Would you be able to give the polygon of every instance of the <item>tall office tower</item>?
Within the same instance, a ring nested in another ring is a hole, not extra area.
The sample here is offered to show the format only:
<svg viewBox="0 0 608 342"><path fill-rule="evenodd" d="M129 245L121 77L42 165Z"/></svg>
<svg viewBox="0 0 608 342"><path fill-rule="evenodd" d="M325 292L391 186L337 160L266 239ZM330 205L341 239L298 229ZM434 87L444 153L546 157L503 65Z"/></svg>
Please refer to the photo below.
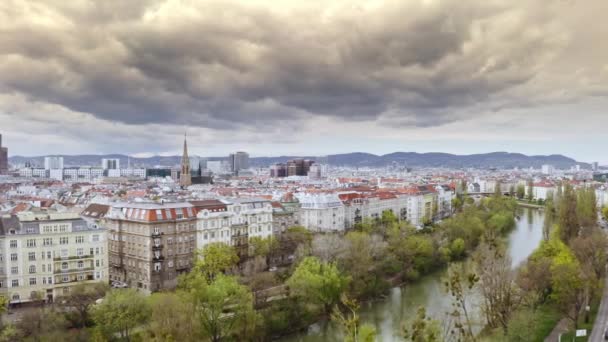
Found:
<svg viewBox="0 0 608 342"><path fill-rule="evenodd" d="M63 169L64 167L64 161L63 157L57 156L48 156L50 157L45 157L45 163L44 161L45 169L46 170L50 170Z"/></svg>
<svg viewBox="0 0 608 342"><path fill-rule="evenodd" d="M599 169L599 163L597 162L593 162L592 165L592 170L594 171L598 171Z"/></svg>
<svg viewBox="0 0 608 342"><path fill-rule="evenodd" d="M236 173L241 170L244 170L249 168L249 157L248 153L240 151L229 155L230 171Z"/></svg>
<svg viewBox="0 0 608 342"><path fill-rule="evenodd" d="M186 136L184 137L184 141L183 154L181 164L181 169L179 182L181 186L186 187L191 185L192 184L191 175L190 160L188 156L187 143Z"/></svg>
<svg viewBox="0 0 608 342"><path fill-rule="evenodd" d="M118 159L102 159L102 168L105 170L119 170L120 168L120 160Z"/></svg>
<svg viewBox="0 0 608 342"><path fill-rule="evenodd" d="M8 171L8 150L6 147L2 147L2 136L0 133L0 175L2 174L6 174Z"/></svg>

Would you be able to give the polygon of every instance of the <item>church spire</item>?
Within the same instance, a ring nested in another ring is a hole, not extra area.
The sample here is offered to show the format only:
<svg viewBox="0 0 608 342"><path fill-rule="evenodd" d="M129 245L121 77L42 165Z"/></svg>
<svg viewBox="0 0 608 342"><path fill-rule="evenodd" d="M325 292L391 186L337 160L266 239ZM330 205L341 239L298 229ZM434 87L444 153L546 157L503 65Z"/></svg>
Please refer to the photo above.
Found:
<svg viewBox="0 0 608 342"><path fill-rule="evenodd" d="M184 137L183 153L181 162L180 183L181 187L186 187L192 184L191 178L190 161L188 154L187 143L187 137L185 132Z"/></svg>

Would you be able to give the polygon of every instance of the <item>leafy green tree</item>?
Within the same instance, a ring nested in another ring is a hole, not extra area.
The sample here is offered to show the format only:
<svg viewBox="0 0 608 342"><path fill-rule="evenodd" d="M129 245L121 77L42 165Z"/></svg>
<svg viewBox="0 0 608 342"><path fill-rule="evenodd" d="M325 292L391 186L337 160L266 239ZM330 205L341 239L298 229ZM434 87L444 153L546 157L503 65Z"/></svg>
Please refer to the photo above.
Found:
<svg viewBox="0 0 608 342"><path fill-rule="evenodd" d="M454 240L453 240L451 244L450 245L450 249L451 257L453 260L457 260L463 257L464 256L466 251L465 242L462 238L458 238Z"/></svg>
<svg viewBox="0 0 608 342"><path fill-rule="evenodd" d="M526 190L524 185L522 184L521 184L517 186L516 195L518 199L522 200L524 199Z"/></svg>
<svg viewBox="0 0 608 342"><path fill-rule="evenodd" d="M509 342L528 342L533 340L535 334L539 323L539 315L531 309L525 309L519 311L515 313L509 324L507 333L506 337Z"/></svg>
<svg viewBox="0 0 608 342"><path fill-rule="evenodd" d="M253 296L248 288L238 283L236 278L219 273L211 281L204 275L199 273L180 282L180 289L186 293L187 300L193 304L195 316L199 322L202 335L214 342L233 336L253 331L255 325L256 317L253 307Z"/></svg>
<svg viewBox="0 0 608 342"><path fill-rule="evenodd" d="M577 191L577 199L576 208L577 216L579 220L579 224L583 229L583 233L590 233L597 225L597 204L595 192L595 189L591 188L582 188Z"/></svg>
<svg viewBox="0 0 608 342"><path fill-rule="evenodd" d="M199 321L195 318L195 314L193 302L186 296L181 293L154 293L149 299L151 310L148 332L146 338L147 341L161 342L162 341L182 341L186 342L191 341L201 341Z"/></svg>
<svg viewBox="0 0 608 342"><path fill-rule="evenodd" d="M210 283L218 275L229 270L237 264L239 260L236 250L232 247L223 243L213 243L204 247L202 250L198 251L198 258L195 264L194 270L205 275ZM196 272L191 272L188 276L194 275Z"/></svg>
<svg viewBox="0 0 608 342"><path fill-rule="evenodd" d="M341 300L341 305L336 305L331 315L331 319L340 326L344 333L344 342L374 342L376 333L374 328L372 326L366 325L361 326L358 312L360 307L356 300L350 299L347 295L342 295Z"/></svg>
<svg viewBox="0 0 608 342"><path fill-rule="evenodd" d="M604 219L604 220L608 221L608 206L602 208L602 215Z"/></svg>
<svg viewBox="0 0 608 342"><path fill-rule="evenodd" d="M580 230L577 209L577 197L574 190L570 184L565 184L564 187L563 194L560 200L558 216L561 240L567 243L574 237L578 236Z"/></svg>
<svg viewBox="0 0 608 342"><path fill-rule="evenodd" d="M584 276L577 261L556 264L552 269L552 292L551 297L555 302L557 307L564 316L570 319L574 326L575 331L578 327L578 322L586 301L585 285Z"/></svg>
<svg viewBox="0 0 608 342"><path fill-rule="evenodd" d="M445 340L442 334L439 322L431 318L426 315L426 309L423 307L419 307L417 311L416 318L411 322L411 326L405 326L403 329L404 337L406 341L417 342L440 342Z"/></svg>
<svg viewBox="0 0 608 342"><path fill-rule="evenodd" d="M527 196L529 201L532 201L534 198L534 184L532 180L531 179L528 183L528 196Z"/></svg>
<svg viewBox="0 0 608 342"><path fill-rule="evenodd" d="M150 314L150 308L147 299L139 292L133 289L110 290L101 303L95 306L92 311L92 317L102 335L109 339L113 339L117 334L122 340L131 341L133 330L147 322Z"/></svg>
<svg viewBox="0 0 608 342"><path fill-rule="evenodd" d="M66 316L68 319L75 327L82 328L90 323L90 318L89 316L90 310L96 300L103 298L109 289L108 285L104 283L87 284L81 283L71 288L69 293L61 298L60 300L66 311Z"/></svg>
<svg viewBox="0 0 608 342"><path fill-rule="evenodd" d="M295 271L286 283L290 289L290 294L303 300L321 306L326 314L330 313L332 308L340 299L340 297L347 287L349 282L349 278L343 275L334 263L324 263L315 257L306 257L297 267Z"/></svg>
<svg viewBox="0 0 608 342"><path fill-rule="evenodd" d="M278 246L278 241L272 236L267 238L257 237L252 237L249 241L251 251L250 255L255 257L260 256L267 258Z"/></svg>
<svg viewBox="0 0 608 342"><path fill-rule="evenodd" d="M452 207L454 211L455 212L459 212L462 210L463 206L463 201L461 198L457 197L455 197L452 201Z"/></svg>
<svg viewBox="0 0 608 342"><path fill-rule="evenodd" d="M351 231L345 237L345 246L343 255L339 263L340 268L349 274L351 278L350 287L350 291L355 297L372 296L377 295L387 288L387 283L383 278L379 266L386 254L386 244L378 234L371 235L363 232Z"/></svg>

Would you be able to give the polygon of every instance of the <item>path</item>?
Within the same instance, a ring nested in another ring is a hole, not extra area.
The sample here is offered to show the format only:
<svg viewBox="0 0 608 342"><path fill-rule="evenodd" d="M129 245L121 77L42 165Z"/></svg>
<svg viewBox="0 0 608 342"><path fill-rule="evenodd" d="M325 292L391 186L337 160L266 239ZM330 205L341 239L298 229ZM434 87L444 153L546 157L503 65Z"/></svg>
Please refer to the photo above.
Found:
<svg viewBox="0 0 608 342"><path fill-rule="evenodd" d="M569 331L569 323L568 319L564 318L560 320L551 333L545 338L544 342L559 342L559 337L560 335Z"/></svg>
<svg viewBox="0 0 608 342"><path fill-rule="evenodd" d="M606 277L601 304L596 317L593 329L591 335L589 339L590 342L603 341L604 339L604 333L607 326L608 328L608 277Z"/></svg>

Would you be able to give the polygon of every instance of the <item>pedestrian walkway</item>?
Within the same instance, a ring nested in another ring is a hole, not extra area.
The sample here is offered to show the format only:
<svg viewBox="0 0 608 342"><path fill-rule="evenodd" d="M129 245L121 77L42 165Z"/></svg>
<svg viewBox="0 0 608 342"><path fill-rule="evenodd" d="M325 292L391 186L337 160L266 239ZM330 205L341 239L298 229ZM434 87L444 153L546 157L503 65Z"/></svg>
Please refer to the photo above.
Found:
<svg viewBox="0 0 608 342"><path fill-rule="evenodd" d="M547 338L545 338L544 342L557 342L559 341L559 337L560 335L569 331L569 323L568 319L564 318L560 320L553 330Z"/></svg>

